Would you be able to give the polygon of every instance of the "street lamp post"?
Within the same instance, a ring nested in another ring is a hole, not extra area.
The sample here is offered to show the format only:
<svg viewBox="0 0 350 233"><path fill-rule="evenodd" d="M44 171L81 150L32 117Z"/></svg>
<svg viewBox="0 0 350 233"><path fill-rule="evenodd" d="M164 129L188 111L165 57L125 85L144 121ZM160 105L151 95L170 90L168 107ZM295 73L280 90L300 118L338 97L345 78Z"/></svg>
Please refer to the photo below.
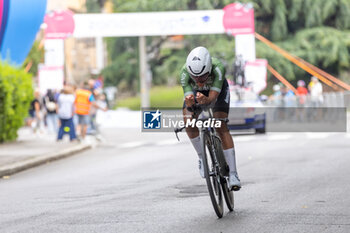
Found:
<svg viewBox="0 0 350 233"><path fill-rule="evenodd" d="M148 72L147 65L146 43L146 39L145 36L140 36L139 39L139 54L140 77L140 81L141 91L140 89L141 95L141 108L146 108L150 107L149 90L149 81L147 77Z"/></svg>

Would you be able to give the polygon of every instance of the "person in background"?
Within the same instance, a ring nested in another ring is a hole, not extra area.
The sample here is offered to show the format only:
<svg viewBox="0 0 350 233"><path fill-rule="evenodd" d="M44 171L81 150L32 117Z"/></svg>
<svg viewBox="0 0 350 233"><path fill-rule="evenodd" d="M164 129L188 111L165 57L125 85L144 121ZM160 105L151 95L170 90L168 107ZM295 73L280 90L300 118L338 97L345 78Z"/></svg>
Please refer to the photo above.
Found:
<svg viewBox="0 0 350 233"><path fill-rule="evenodd" d="M39 90L35 90L34 95L34 100L31 102L29 112L31 119L29 122L29 124L32 128L34 133L41 129L42 125L41 124L42 119L41 106L42 108L40 101L40 94Z"/></svg>
<svg viewBox="0 0 350 233"><path fill-rule="evenodd" d="M102 89L100 89L99 88L100 92L97 96L96 101L96 103L99 107L96 112L95 117L93 120L93 122L95 129L95 136L97 140L102 141L104 140L101 134L100 133L99 129L99 125L97 121L97 117L100 113L101 115L101 109L108 109L108 106L106 100L106 96L103 92L102 94Z"/></svg>
<svg viewBox="0 0 350 233"><path fill-rule="evenodd" d="M70 137L70 141L76 140L76 135L75 128L73 120L74 112L74 107L75 97L73 94L73 88L69 86L65 86L62 92L58 97L57 104L57 111L60 121L60 127L58 131L58 135L57 140L59 141L63 139L64 134L68 133Z"/></svg>
<svg viewBox="0 0 350 233"><path fill-rule="evenodd" d="M89 89L92 93L95 89L95 80L93 79L89 79L88 83Z"/></svg>
<svg viewBox="0 0 350 233"><path fill-rule="evenodd" d="M96 118L97 108L93 105L92 104L90 111L90 124L88 128L88 133L91 134L96 134ZM99 91L100 90L96 89L96 81L93 79L89 79L88 82L89 89L93 95L95 100L96 100L99 93Z"/></svg>
<svg viewBox="0 0 350 233"><path fill-rule="evenodd" d="M297 83L298 87L297 88L298 104L300 106L304 106L306 101L306 97L308 93L307 87L306 89L305 87L305 82L303 80L299 80Z"/></svg>
<svg viewBox="0 0 350 233"><path fill-rule="evenodd" d="M285 86L283 86L282 89L282 94L284 103L284 107L295 107L296 103L295 105L295 96L294 92L287 87Z"/></svg>
<svg viewBox="0 0 350 233"><path fill-rule="evenodd" d="M92 93L89 89L89 85L87 81L83 83L83 88L79 89L76 92L75 107L75 113L77 114L78 118L78 124L80 128L80 135L83 140L85 139L86 134L88 125L90 124L90 115L89 117L91 107L92 105L95 107L103 110L105 111L108 109L103 109L98 106L95 101L95 99Z"/></svg>
<svg viewBox="0 0 350 233"><path fill-rule="evenodd" d="M90 111L90 129L89 133L92 134L97 134L96 117L97 112L98 108L96 106L92 105ZM99 93L101 92L100 89L93 89L92 93L96 101L97 100L98 100ZM97 104L97 101L96 102Z"/></svg>
<svg viewBox="0 0 350 233"><path fill-rule="evenodd" d="M242 87L245 87L246 85L245 74L244 72L245 62L242 55L240 54L239 54L235 57L233 73L234 80L236 85L238 85Z"/></svg>
<svg viewBox="0 0 350 233"><path fill-rule="evenodd" d="M296 113L295 111L297 121L302 122L306 120L306 112L304 107L306 103L306 100L308 92L307 88L305 87L305 83L303 80L299 80L297 83L297 92L298 108L296 108Z"/></svg>
<svg viewBox="0 0 350 233"><path fill-rule="evenodd" d="M108 108L108 105L106 95L105 93L100 93L98 96L97 102L97 106L98 104L101 108L106 109Z"/></svg>
<svg viewBox="0 0 350 233"><path fill-rule="evenodd" d="M282 105L282 97L281 88L279 84L275 84L273 87L273 89L274 93L270 96L270 98L272 101L274 106L279 107L283 106Z"/></svg>
<svg viewBox="0 0 350 233"><path fill-rule="evenodd" d="M101 108L100 109L108 109L108 105L106 101L106 97L105 93L100 92L102 93L98 94L97 101L96 100L97 105ZM96 129L98 132L98 126L96 122ZM100 113L98 112L102 110L99 110L97 112L98 115Z"/></svg>
<svg viewBox="0 0 350 233"><path fill-rule="evenodd" d="M309 85L310 96L311 96L312 107L319 107L322 105L323 101L323 90L322 85L319 81L317 77L313 76Z"/></svg>
<svg viewBox="0 0 350 233"><path fill-rule="evenodd" d="M45 108L46 112L46 121L49 133L57 133L58 127L58 122L56 110L57 106L56 105L55 93L50 89L49 89L43 99L43 104Z"/></svg>

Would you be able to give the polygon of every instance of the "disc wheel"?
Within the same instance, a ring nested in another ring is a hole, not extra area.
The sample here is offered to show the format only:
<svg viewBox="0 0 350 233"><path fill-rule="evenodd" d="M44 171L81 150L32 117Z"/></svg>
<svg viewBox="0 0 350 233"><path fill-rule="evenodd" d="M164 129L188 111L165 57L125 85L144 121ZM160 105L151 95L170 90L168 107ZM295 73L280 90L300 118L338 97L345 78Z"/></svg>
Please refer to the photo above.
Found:
<svg viewBox="0 0 350 233"><path fill-rule="evenodd" d="M204 172L210 198L215 212L219 218L222 218L223 214L223 204L222 191L220 181L219 170L218 166L215 165L214 155L210 137L207 133L203 133L202 139L204 150L203 158Z"/></svg>

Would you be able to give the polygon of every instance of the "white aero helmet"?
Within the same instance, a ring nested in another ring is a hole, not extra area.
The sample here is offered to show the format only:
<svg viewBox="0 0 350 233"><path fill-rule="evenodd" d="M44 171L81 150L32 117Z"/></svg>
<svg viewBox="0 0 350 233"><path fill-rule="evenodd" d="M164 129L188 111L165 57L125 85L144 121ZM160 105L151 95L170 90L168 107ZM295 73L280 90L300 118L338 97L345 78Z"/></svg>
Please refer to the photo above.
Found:
<svg viewBox="0 0 350 233"><path fill-rule="evenodd" d="M197 82L199 82L204 83L208 78L211 71L212 66L211 57L208 50L204 47L197 47L191 51L187 58L186 62L186 66L187 70L192 78L193 79Z"/></svg>

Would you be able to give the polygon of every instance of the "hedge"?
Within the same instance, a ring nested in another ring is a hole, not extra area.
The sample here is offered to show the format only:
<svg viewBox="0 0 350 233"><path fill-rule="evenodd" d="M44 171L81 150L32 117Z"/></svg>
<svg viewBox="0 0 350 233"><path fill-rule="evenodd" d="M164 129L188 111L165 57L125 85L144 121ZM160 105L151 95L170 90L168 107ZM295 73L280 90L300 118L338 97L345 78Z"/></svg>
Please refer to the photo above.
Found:
<svg viewBox="0 0 350 233"><path fill-rule="evenodd" d="M0 63L0 143L2 142L15 140L17 137L17 132L19 128L23 126L24 122L24 118L27 117L30 103L33 98L33 91L31 75L27 73L22 69L13 67L5 63Z"/></svg>

